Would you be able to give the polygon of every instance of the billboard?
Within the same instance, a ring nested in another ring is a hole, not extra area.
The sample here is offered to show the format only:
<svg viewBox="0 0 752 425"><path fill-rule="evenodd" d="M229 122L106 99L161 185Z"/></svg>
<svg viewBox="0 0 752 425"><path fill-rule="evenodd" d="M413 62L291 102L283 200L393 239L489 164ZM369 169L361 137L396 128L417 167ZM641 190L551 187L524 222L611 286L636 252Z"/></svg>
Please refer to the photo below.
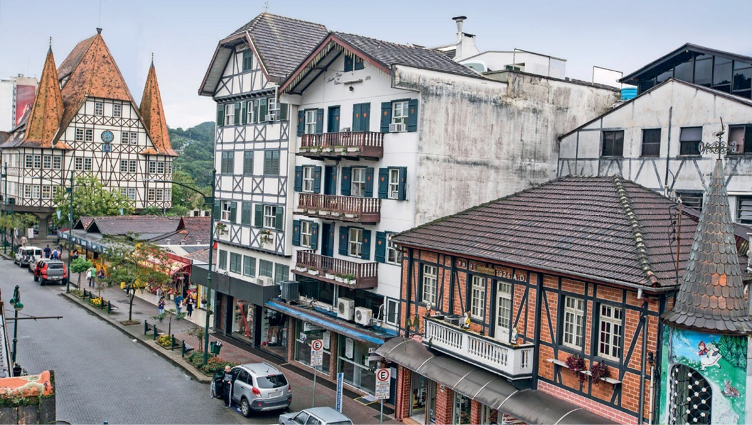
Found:
<svg viewBox="0 0 752 425"><path fill-rule="evenodd" d="M16 85L16 100L15 107L14 126L18 124L28 106L29 110L33 105L34 99L35 99L36 87L32 85Z"/></svg>

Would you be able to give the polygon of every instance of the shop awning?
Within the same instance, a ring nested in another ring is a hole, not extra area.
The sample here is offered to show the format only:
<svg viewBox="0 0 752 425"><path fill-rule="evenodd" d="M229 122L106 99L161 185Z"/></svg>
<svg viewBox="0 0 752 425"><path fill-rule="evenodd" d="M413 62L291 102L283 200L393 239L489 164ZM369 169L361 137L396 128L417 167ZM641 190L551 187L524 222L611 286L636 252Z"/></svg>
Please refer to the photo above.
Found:
<svg viewBox="0 0 752 425"><path fill-rule="evenodd" d="M422 343L416 340L400 338L392 338L376 350L377 354L403 366L418 374L426 377L482 404L510 415L525 422L535 424L610 424L614 422L588 411L583 408L543 392L527 389L519 390L503 377L449 356L437 356L428 351Z"/></svg>
<svg viewBox="0 0 752 425"><path fill-rule="evenodd" d="M326 329L362 342L370 343L380 345L385 344L384 340L350 328L338 324L325 319L318 316L291 308L281 303L269 301L264 306L304 321L315 324Z"/></svg>

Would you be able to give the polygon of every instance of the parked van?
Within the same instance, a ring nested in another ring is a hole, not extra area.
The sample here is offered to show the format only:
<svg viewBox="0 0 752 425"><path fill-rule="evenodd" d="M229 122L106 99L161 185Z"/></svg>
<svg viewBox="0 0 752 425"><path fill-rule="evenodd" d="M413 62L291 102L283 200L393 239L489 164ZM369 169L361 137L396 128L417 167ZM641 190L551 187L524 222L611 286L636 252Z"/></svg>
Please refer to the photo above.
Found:
<svg viewBox="0 0 752 425"><path fill-rule="evenodd" d="M27 267L38 259L43 257L43 251L41 248L30 246L22 246L17 251L13 262L21 267Z"/></svg>

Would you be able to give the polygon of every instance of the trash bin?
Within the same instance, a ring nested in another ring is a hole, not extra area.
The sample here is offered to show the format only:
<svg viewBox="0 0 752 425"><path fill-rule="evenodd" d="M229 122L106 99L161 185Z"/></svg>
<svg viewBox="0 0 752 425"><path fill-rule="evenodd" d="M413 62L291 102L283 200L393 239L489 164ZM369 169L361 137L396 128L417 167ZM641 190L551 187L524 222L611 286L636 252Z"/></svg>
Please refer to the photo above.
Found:
<svg viewBox="0 0 752 425"><path fill-rule="evenodd" d="M211 353L217 356L219 356L221 349L222 345L221 341L214 341L210 343L210 349Z"/></svg>

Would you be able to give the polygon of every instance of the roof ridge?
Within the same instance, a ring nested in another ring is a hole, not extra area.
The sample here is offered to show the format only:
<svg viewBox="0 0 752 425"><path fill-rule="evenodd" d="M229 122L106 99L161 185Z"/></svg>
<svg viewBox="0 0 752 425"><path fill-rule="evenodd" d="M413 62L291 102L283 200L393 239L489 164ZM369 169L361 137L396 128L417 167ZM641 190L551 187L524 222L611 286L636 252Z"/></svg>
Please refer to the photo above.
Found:
<svg viewBox="0 0 752 425"><path fill-rule="evenodd" d="M256 17L258 18L264 15L272 16L298 22L316 25L318 26L325 27L325 25L320 23L305 20L297 18L293 18L288 16L266 12L264 12L258 16Z"/></svg>
<svg viewBox="0 0 752 425"><path fill-rule="evenodd" d="M373 37L357 34L339 31L332 31L330 32L336 35L342 34L356 37L368 39L401 47L411 48L423 50L436 52L436 50L423 47L419 47L414 45L404 44L389 41Z"/></svg>
<svg viewBox="0 0 752 425"><path fill-rule="evenodd" d="M631 201L629 194L620 177L614 175L613 183L622 208L627 218L631 224L631 229L636 250L637 260L647 280L655 287L659 282L652 269L647 253L647 247L644 241L643 232L639 219L633 210Z"/></svg>

